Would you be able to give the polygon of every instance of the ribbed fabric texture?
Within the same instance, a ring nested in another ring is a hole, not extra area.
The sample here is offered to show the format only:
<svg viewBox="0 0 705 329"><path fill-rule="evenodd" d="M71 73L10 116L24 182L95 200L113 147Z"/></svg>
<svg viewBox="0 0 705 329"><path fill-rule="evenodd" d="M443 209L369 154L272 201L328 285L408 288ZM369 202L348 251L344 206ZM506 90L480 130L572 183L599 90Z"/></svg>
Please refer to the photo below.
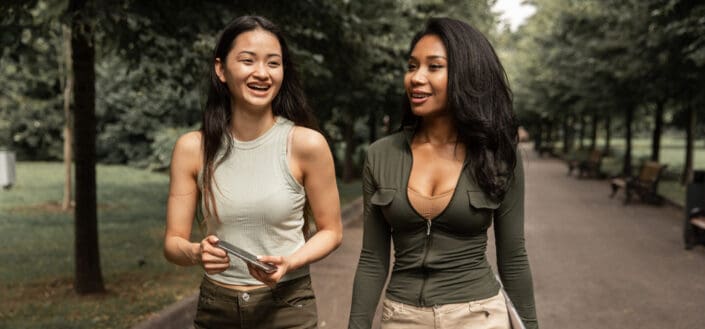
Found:
<svg viewBox="0 0 705 329"><path fill-rule="evenodd" d="M283 256L291 254L301 247L306 241L302 232L305 195L303 186L296 181L292 175L287 160L287 138L294 125L291 121L282 117L276 117L276 122L267 132L253 140L244 142L235 140L232 152L216 169L214 175L214 193L219 219L210 218L204 213L208 232L245 250L256 255L268 255ZM251 277L245 263L231 255L231 267L224 272L209 277L219 282L236 285L258 285L262 283ZM308 267L303 267L285 275L282 281L294 279L308 274Z"/></svg>

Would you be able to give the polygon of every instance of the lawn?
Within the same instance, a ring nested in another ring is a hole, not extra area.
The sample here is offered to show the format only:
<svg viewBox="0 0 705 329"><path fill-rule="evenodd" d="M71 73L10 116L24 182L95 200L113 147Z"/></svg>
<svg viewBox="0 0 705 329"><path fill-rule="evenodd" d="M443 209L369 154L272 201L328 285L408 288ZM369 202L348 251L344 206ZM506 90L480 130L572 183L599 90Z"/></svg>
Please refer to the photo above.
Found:
<svg viewBox="0 0 705 329"><path fill-rule="evenodd" d="M73 214L60 211L59 203L63 188L62 167L61 163L22 163L17 165L17 183L12 189L0 191L0 231L4 236L0 245L0 286L3 291L0 301L0 328L129 328L151 314L196 291L202 272L198 267L184 268L169 263L162 257L162 244L168 183L168 175L122 166L97 166L99 235L101 263L107 294L80 298L72 291L73 267ZM342 200L350 201L360 194L359 182L339 186ZM191 239L198 240L201 234L196 228Z"/></svg>
<svg viewBox="0 0 705 329"><path fill-rule="evenodd" d="M658 193L676 204L683 206L685 202L685 187L678 182L685 160L685 139L672 136L664 136L661 141L660 162L667 164L664 177L659 184ZM622 160L625 148L625 140L617 138L612 140L611 145L612 154L603 160L602 169L608 176L618 175L622 169ZM642 161L650 159L651 149L651 139L647 138L638 138L633 141L632 165L634 174L638 170L638 166ZM699 140L695 143L694 156L694 168L697 170L705 170L705 141ZM604 146L604 141L598 139L598 147ZM557 143L555 148L560 150L561 144ZM589 146L589 141L585 141L585 145Z"/></svg>

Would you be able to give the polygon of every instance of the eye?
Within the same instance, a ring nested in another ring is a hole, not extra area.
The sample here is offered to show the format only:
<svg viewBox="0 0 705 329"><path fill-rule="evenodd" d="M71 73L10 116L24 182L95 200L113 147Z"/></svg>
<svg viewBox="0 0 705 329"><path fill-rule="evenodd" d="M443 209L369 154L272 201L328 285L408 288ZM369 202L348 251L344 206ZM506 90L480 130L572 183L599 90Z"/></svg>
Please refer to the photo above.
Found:
<svg viewBox="0 0 705 329"><path fill-rule="evenodd" d="M418 66L414 63L408 63L407 66L407 71L414 71L417 67Z"/></svg>
<svg viewBox="0 0 705 329"><path fill-rule="evenodd" d="M254 60L250 58L242 58L244 59L240 59L240 62L247 64L253 64L254 62Z"/></svg>
<svg viewBox="0 0 705 329"><path fill-rule="evenodd" d="M281 64L281 63L277 61L272 61L268 63L268 66L272 68L276 68L282 65Z"/></svg>
<svg viewBox="0 0 705 329"><path fill-rule="evenodd" d="M436 71L442 69L444 66L440 64L432 64L428 66L431 71Z"/></svg>

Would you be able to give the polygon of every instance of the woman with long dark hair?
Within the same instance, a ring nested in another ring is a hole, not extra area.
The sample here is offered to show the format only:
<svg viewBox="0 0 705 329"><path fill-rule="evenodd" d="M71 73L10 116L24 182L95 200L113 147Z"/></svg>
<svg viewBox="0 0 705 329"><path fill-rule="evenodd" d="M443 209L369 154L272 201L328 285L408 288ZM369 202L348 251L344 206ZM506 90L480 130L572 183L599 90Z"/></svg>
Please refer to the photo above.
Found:
<svg viewBox="0 0 705 329"><path fill-rule="evenodd" d="M307 265L324 257L339 245L342 237L339 203L332 157L327 142L317 130L283 34L275 25L263 17L243 16L232 21L221 33L213 53L210 83L201 129L181 136L176 143L172 157L164 252L167 260L182 266L199 265L206 271L201 287L195 324L197 328L314 328L317 323L316 306ZM229 254L219 244L221 240L258 256L259 261L274 267L275 271L266 271ZM201 215L208 235L200 242L189 241L196 211ZM307 215L315 219L316 232L307 239L304 233Z"/></svg>
<svg viewBox="0 0 705 329"><path fill-rule="evenodd" d="M354 284L349 328L370 328L389 270L391 241L394 247L394 265L385 295L382 328L511 328L504 294L485 256L488 227L494 225L499 276L527 328L537 328L531 275L524 243L524 179L521 159L517 151L517 126L512 108L512 97L503 68L490 44L482 34L464 22L446 18L430 19L424 29L415 36L411 43L404 83L405 93L401 131L373 143L369 148L363 173L364 229L363 245Z"/></svg>

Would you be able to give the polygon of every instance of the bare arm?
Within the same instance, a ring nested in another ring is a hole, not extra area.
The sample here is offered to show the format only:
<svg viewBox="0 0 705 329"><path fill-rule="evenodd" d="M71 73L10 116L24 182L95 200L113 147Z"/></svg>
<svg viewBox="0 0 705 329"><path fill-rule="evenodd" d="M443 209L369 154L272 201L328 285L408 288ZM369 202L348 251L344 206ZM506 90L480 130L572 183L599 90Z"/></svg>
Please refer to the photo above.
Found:
<svg viewBox="0 0 705 329"><path fill-rule="evenodd" d="M164 245L164 254L166 259L178 265L187 266L202 264L207 273L215 273L224 271L229 265L229 259L224 251L214 246L218 239L213 236L208 236L199 243L193 243L189 240L199 194L197 182L197 177L202 161L200 132L190 132L180 137L174 148L171 164L169 195L167 205L167 215Z"/></svg>

